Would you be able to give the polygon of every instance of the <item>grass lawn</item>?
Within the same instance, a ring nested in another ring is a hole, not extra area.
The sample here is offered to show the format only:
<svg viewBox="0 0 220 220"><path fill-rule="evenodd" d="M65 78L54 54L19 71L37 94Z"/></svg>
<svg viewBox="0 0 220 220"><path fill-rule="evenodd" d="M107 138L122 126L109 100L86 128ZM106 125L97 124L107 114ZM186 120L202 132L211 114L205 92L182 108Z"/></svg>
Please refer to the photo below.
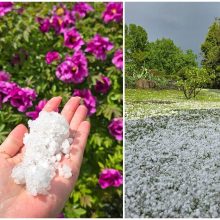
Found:
<svg viewBox="0 0 220 220"><path fill-rule="evenodd" d="M149 89L145 90L139 89L126 89L125 95L126 101L125 110L125 114L126 118L130 119L152 117L150 116L166 115L175 114L181 110L200 109L220 109L220 90L203 89L195 98L188 100L183 95L182 91L174 90L161 90Z"/></svg>

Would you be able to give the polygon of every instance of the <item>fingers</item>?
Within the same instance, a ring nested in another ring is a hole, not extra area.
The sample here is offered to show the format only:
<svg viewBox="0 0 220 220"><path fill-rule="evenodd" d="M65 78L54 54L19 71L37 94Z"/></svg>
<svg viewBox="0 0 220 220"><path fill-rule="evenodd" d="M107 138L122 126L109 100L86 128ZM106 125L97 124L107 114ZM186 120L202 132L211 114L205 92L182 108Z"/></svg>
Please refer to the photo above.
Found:
<svg viewBox="0 0 220 220"><path fill-rule="evenodd" d="M73 116L80 103L81 98L79 97L71 97L67 103L65 105L61 113L66 119L68 122L69 123L70 123Z"/></svg>
<svg viewBox="0 0 220 220"><path fill-rule="evenodd" d="M48 101L46 105L44 106L43 111L51 112L52 111L56 111L60 104L62 100L62 97L58 96L60 97L54 97Z"/></svg>
<svg viewBox="0 0 220 220"><path fill-rule="evenodd" d="M0 153L5 153L11 157L15 156L19 151L22 148L23 144L23 138L25 133L27 133L27 129L23 124L19 124L21 125L16 126L11 132L5 140L0 147Z"/></svg>
<svg viewBox="0 0 220 220"><path fill-rule="evenodd" d="M84 151L87 141L90 130L90 124L88 121L84 121L82 122L81 122L76 133L72 146L70 154L70 159L65 159L64 158L63 163L66 164L71 167L74 178L75 179L77 179L80 169L83 157Z"/></svg>
<svg viewBox="0 0 220 220"><path fill-rule="evenodd" d="M74 132L78 130L78 128L82 121L86 121L84 120L86 119L88 110L87 109L84 105L80 105L77 109L70 123L70 130Z"/></svg>

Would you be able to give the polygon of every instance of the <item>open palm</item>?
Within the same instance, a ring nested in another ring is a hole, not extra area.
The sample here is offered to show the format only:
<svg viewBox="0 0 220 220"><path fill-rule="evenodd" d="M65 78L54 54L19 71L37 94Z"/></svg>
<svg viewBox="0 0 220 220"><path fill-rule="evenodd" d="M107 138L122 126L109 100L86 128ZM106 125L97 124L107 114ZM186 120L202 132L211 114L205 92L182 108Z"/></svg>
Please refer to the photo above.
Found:
<svg viewBox="0 0 220 220"><path fill-rule="evenodd" d="M25 126L21 124L16 127L9 135L0 147L0 217L55 217L60 213L63 208L65 203L69 196L78 177L83 156L84 149L86 144L90 129L90 125L88 121L86 121L87 109L84 105L80 105L80 97L72 97L65 105L61 113L70 124L70 128L71 132L74 132L74 137L75 137L70 154L70 159L63 158L61 161L62 164L66 164L71 167L73 176L69 179L65 179L57 175L52 181L50 190L48 195L39 195L34 197L27 192L24 185L16 185L11 177L11 172L14 166L21 162L24 150L23 141L23 137L27 130ZM55 111L58 107L62 99L61 97L53 97L46 105L43 110L46 111Z"/></svg>

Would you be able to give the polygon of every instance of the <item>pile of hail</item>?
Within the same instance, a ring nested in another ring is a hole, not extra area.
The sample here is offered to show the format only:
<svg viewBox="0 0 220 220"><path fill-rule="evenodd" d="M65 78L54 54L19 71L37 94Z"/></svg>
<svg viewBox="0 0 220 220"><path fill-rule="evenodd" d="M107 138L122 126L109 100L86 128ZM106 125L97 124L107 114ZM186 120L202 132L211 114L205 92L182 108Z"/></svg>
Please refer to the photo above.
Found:
<svg viewBox="0 0 220 220"><path fill-rule="evenodd" d="M59 176L66 178L70 178L72 175L71 169L66 165L61 165L60 160L61 162L62 157L69 158L70 148L73 140L74 139L70 138L69 125L65 118L60 114L56 112L48 112L42 111L37 119L28 121L29 133L26 133L23 140L25 149L22 162L17 165L12 171L11 175L14 180L16 184L26 184L26 189L31 195L35 196L39 194L48 194L48 190L50 190L51 184L51 180L55 177L57 172Z"/></svg>

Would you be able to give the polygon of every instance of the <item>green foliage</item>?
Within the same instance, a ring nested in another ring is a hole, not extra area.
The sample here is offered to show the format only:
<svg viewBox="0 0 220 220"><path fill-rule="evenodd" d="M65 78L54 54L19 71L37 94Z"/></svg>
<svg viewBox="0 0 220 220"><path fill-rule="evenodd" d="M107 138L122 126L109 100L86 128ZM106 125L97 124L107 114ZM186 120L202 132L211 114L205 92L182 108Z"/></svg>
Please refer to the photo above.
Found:
<svg viewBox="0 0 220 220"><path fill-rule="evenodd" d="M161 89L166 86L169 80L172 80L179 70L185 67L197 67L198 65L196 60L197 56L190 50L184 51L177 47L171 39L162 38L157 40L153 42L149 42L147 32L140 26L136 26L135 24L131 24L125 27L125 43L126 49L125 53L126 59L125 63L126 81L126 87L134 88L135 84L135 80L142 74L143 69L147 68L149 70L153 70L161 73L156 76L155 77L153 73L144 78L152 79Z"/></svg>
<svg viewBox="0 0 220 220"><path fill-rule="evenodd" d="M144 63L151 69L156 69L163 72L167 75L172 75L177 73L181 68L186 67L197 66L197 64L196 60L197 56L191 51L193 50L188 50L185 52L175 45L173 41L170 39L163 38L150 43L149 52L149 56L147 62Z"/></svg>
<svg viewBox="0 0 220 220"><path fill-rule="evenodd" d="M193 67L191 68L185 68L179 72L179 78L180 78L177 82L178 87L182 90L186 98L189 99L193 97L195 98L196 96L204 86L210 82L214 77L214 75L209 75L206 69L202 68Z"/></svg>
<svg viewBox="0 0 220 220"><path fill-rule="evenodd" d="M145 55L145 51L148 45L148 37L147 33L144 29L143 27L135 25L136 24L130 24L128 27L126 24L125 29L125 48L126 62L127 64L132 63L137 68L139 68L141 66L145 59L146 53Z"/></svg>
<svg viewBox="0 0 220 220"><path fill-rule="evenodd" d="M101 15L105 8L105 3L89 3L94 7L95 11L90 13L90 15L82 19L76 20L76 27L87 43L97 32L103 36L109 37L110 41L114 43L114 49L108 52L107 61L96 60L92 54L86 54L89 64L89 77L81 84L76 85L72 84L66 84L56 78L55 71L58 63L47 65L45 61L45 56L48 51L55 50L61 54L63 60L67 54L72 55L73 51L63 46L63 37L51 31L45 34L40 32L36 17L41 17L45 18L55 5L59 3L15 3L15 8L24 8L24 12L21 15L15 10L0 19L0 70L4 70L10 73L12 77L11 80L23 87L29 87L35 89L38 94L35 104L42 99L50 99L51 97L59 95L63 97L62 107L72 94L73 89L90 88L98 100L97 113L90 118L91 124L91 132L86 149L79 179L64 209L66 217L122 217L122 187L118 188L101 189L98 183L99 174L103 168L114 168L122 171L122 143L115 140L108 132L108 126L112 118L122 116L122 72L116 69L112 62L112 58L115 50L122 48L123 36L123 32L122 23L118 23L112 22L106 25L102 20ZM9 105L4 104L0 112L0 143L18 123L27 123L28 118L24 114L19 112ZM111 81L111 89L107 95L98 94L94 90L94 84L99 74L103 74L109 77ZM20 63L16 65L12 65L11 61L14 54L20 54ZM74 3L65 3L70 10ZM23 50L28 51L28 59L25 58Z"/></svg>
<svg viewBox="0 0 220 220"><path fill-rule="evenodd" d="M210 74L214 73L216 77L215 78L213 85L214 88L220 88L220 20L218 19L216 19L214 23L210 26L205 40L201 47L203 57L202 64L208 71Z"/></svg>

